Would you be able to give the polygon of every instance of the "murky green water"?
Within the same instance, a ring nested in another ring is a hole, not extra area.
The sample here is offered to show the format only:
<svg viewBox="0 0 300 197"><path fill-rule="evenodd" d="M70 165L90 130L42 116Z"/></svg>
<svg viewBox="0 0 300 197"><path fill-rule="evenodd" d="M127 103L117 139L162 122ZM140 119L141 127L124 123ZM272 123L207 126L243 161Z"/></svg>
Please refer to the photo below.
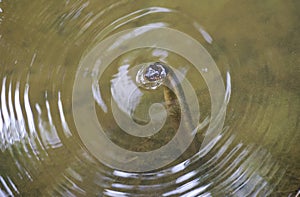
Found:
<svg viewBox="0 0 300 197"><path fill-rule="evenodd" d="M243 1L230 0L210 1L132 1L128 0L120 1L10 1L0 0L0 79L1 83L0 108L0 196L295 196L300 195L300 147L299 116L300 112L299 53L299 16L300 2L295 0ZM149 91L137 86L136 75L142 63L161 61L172 67L179 80L179 84L171 84L169 88L180 98L169 103L165 99L164 87ZM183 99L175 91L181 86L187 99ZM190 110L185 110L185 102Z"/></svg>

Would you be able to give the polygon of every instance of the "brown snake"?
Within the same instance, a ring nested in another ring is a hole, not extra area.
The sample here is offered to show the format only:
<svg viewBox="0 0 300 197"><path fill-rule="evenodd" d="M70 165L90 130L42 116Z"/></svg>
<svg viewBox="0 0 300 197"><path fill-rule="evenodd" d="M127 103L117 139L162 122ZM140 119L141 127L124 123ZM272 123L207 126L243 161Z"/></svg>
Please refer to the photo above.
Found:
<svg viewBox="0 0 300 197"><path fill-rule="evenodd" d="M180 81L174 71L168 66L160 62L155 62L149 64L143 68L143 72L141 77L143 77L142 82L146 87L148 89L156 89L158 86L163 85L164 91L164 98L169 115L172 117L172 124L180 124L180 114L183 121L185 131L186 130L185 134L188 135L194 132L196 125L193 125L192 120L192 116L189 107L187 103L186 97ZM194 146L193 148L194 152L196 150Z"/></svg>

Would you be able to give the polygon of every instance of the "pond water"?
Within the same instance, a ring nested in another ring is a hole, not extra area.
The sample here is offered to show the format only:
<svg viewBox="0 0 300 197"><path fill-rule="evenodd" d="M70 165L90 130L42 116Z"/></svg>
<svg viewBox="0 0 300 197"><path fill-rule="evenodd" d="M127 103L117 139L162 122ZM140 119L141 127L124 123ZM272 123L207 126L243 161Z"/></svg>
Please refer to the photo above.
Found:
<svg viewBox="0 0 300 197"><path fill-rule="evenodd" d="M300 34L299 17L300 1L292 0L243 1L232 0L204 1L155 0L149 1L118 0L100 1L90 0L14 1L0 0L0 192L0 196L300 196L300 93L299 72ZM145 88L140 82L142 72L146 64L160 62L171 70L166 76L169 81L158 87L156 82Z"/></svg>

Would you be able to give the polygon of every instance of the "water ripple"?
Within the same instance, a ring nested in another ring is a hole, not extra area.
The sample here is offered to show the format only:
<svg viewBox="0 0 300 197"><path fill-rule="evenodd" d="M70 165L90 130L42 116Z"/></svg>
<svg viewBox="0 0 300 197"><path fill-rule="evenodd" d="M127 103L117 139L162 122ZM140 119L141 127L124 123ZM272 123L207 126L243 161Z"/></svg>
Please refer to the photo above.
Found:
<svg viewBox="0 0 300 197"><path fill-rule="evenodd" d="M193 2L187 10L185 3L174 1L174 5L161 2L146 2L126 0L105 2L85 1L54 1L45 5L46 1L34 2L29 7L20 2L14 4L0 1L0 63L1 67L0 130L0 196L36 195L55 196L269 196L277 194L299 195L298 147L297 143L300 136L297 131L299 110L293 109L300 105L297 93L286 88L290 82L297 83L296 77L280 65L288 65L275 54L285 54L273 45L273 40L288 39L292 36L277 38L272 30L269 42L262 40L263 48L253 40L260 38L256 33L262 29L251 29L246 33L241 30L248 27L238 24L245 19L241 17L229 25L226 21L236 12L228 13L234 7L230 2L208 6L218 11L206 13L205 4ZM173 77L155 90L145 90L135 81L140 69L155 61L166 65ZM249 26L262 20L267 20L263 27L272 22L271 18L261 19L251 14ZM277 13L286 11L282 4L279 11L273 7L267 8ZM286 55L290 58L289 65L294 66L294 56ZM234 32L243 32L239 36ZM276 59L280 64L276 68Z"/></svg>

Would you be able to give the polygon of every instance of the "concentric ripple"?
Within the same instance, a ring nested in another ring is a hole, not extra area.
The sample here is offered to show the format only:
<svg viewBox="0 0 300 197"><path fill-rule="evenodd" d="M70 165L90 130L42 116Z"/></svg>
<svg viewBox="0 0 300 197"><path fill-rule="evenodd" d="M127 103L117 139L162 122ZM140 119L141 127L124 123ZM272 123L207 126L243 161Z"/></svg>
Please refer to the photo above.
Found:
<svg viewBox="0 0 300 197"><path fill-rule="evenodd" d="M251 4L241 10L239 20L228 22L232 16L232 3L225 1L213 5L194 1L165 3L158 1L75 1L37 1L28 6L21 2L4 2L0 1L0 82L0 196L223 196L250 196L299 195L300 172L297 141L299 141L299 95L297 90L298 78L292 71L296 66L296 58L292 54L298 51L291 43L292 33L285 35L271 29L279 23L286 24L281 17L275 22L268 18L267 13L293 13L287 4L256 6ZM150 85L143 82L146 66L159 62L169 70L153 80ZM272 40L288 39L291 53L284 52L282 47L275 46ZM255 17L247 8L257 10L272 10ZM260 20L269 20L270 30L259 24ZM248 32L244 32L245 17L249 22ZM283 67L286 57L289 61L290 68ZM259 36L261 43L253 41ZM290 21L290 28L296 25ZM290 14L291 20L296 17Z"/></svg>

